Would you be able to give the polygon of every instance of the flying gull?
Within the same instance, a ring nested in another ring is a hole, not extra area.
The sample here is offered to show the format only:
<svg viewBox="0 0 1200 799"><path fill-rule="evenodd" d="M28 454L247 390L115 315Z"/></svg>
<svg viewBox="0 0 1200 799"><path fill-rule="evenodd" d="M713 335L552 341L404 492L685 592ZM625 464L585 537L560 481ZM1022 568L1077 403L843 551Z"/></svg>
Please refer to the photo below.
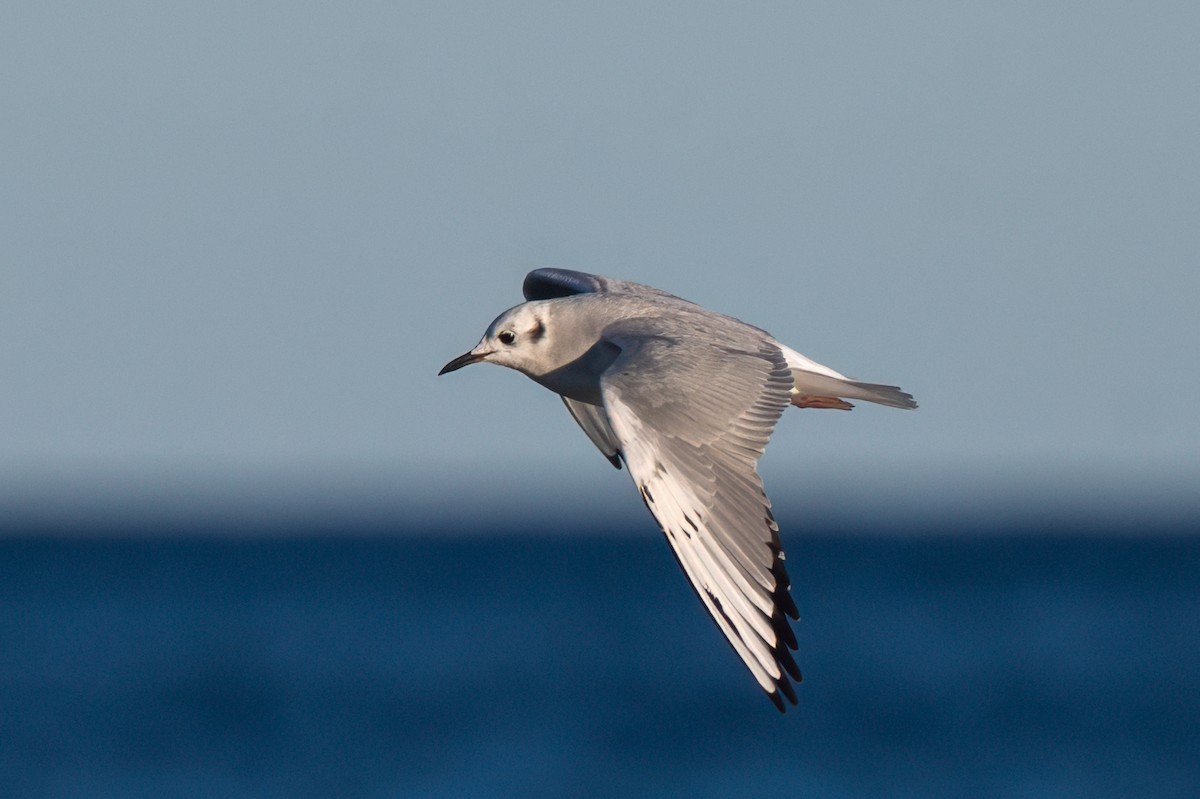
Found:
<svg viewBox="0 0 1200 799"><path fill-rule="evenodd" d="M791 652L798 646L787 619L798 619L776 524L756 466L777 421L787 407L850 410L852 398L904 409L917 408L912 396L896 387L855 381L792 350L762 330L646 285L569 270L546 268L528 273L522 288L527 301L497 316L475 348L444 365L439 375L482 361L513 368L560 395L572 417L615 467L624 463L701 601L763 690L781 712L798 701L792 682L802 678Z"/></svg>

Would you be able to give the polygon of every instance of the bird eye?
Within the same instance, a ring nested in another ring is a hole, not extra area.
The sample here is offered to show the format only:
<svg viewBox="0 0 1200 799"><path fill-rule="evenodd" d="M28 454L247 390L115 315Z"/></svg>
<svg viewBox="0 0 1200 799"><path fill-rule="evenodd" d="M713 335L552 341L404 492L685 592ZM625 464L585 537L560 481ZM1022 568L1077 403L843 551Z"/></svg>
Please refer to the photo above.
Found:
<svg viewBox="0 0 1200 799"><path fill-rule="evenodd" d="M513 344L516 339L516 335L514 332L506 330L499 333L497 337L502 344L509 345Z"/></svg>

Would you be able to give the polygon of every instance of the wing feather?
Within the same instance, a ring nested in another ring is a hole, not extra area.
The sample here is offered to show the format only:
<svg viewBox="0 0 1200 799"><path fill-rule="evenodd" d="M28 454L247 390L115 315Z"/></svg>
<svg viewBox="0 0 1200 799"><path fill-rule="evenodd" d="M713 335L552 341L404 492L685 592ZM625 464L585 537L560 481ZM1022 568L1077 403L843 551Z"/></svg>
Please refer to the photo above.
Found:
<svg viewBox="0 0 1200 799"><path fill-rule="evenodd" d="M642 498L660 525L676 557L700 599L743 662L779 709L797 700L790 680L801 680L791 651L797 644L786 617L797 618L776 526L756 466L776 421L788 405L793 381L782 353L767 337L756 335L718 347L697 343L698 337L640 336L616 331L608 337L622 352L600 379L608 422Z"/></svg>
<svg viewBox="0 0 1200 799"><path fill-rule="evenodd" d="M563 401L571 416L614 467L620 469L619 444L608 420L605 410L601 407L562 396Z"/></svg>
<svg viewBox="0 0 1200 799"><path fill-rule="evenodd" d="M523 294L527 300L537 300L552 299L579 294L611 292L650 295L659 298L669 298L692 305L672 294L650 286L630 281L620 280L578 271L551 267L535 269L527 274L523 283Z"/></svg>

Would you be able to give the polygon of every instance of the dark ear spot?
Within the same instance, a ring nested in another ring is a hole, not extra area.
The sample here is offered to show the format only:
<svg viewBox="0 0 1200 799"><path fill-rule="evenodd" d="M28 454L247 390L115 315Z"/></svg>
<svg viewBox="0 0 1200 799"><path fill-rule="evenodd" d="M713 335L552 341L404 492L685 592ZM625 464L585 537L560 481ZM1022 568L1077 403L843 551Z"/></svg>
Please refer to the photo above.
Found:
<svg viewBox="0 0 1200 799"><path fill-rule="evenodd" d="M546 329L543 321L539 318L535 318L535 327L531 330L530 335L531 339L535 341L541 339L545 334Z"/></svg>

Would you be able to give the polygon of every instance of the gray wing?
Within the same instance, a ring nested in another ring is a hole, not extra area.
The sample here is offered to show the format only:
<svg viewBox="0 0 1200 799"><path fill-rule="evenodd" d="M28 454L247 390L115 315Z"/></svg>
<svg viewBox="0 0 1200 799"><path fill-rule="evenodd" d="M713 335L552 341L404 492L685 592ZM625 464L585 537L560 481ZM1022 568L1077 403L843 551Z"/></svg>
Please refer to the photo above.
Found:
<svg viewBox="0 0 1200 799"><path fill-rule="evenodd" d="M619 457L620 447L615 434L612 430L605 412L602 407L578 401L562 396L562 400L574 419L596 446L616 468L621 469L621 461Z"/></svg>
<svg viewBox="0 0 1200 799"><path fill-rule="evenodd" d="M680 299L673 295L650 286L629 281L624 281L572 270L553 268L544 268L530 271L523 282L523 293L527 301L551 299L579 294L613 292L651 295L661 298Z"/></svg>
<svg viewBox="0 0 1200 799"><path fill-rule="evenodd" d="M608 419L631 475L702 602L750 671L778 708L784 710L784 697L795 705L797 698L789 679L802 679L791 653L798 645L786 617L797 618L778 534L756 465L778 418L789 404L792 379L782 354L772 342L756 336L717 346L700 337L633 336L617 334L606 337L623 350L600 380Z"/></svg>

